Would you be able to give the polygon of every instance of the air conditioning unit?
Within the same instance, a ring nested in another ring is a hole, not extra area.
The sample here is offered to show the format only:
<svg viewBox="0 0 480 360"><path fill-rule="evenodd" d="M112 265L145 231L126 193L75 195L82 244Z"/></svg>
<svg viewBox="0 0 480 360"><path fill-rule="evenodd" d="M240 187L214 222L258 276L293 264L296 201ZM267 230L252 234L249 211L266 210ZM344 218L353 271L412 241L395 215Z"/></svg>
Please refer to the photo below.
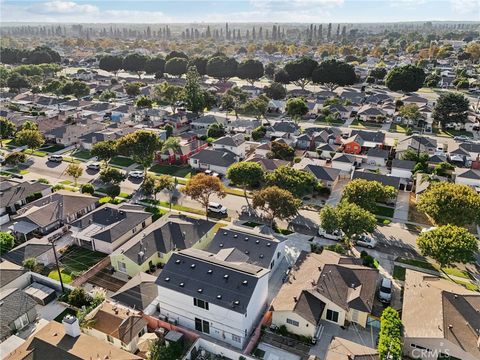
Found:
<svg viewBox="0 0 480 360"><path fill-rule="evenodd" d="M168 323L172 324L173 325L177 325L177 323L178 323L176 319L168 319Z"/></svg>
<svg viewBox="0 0 480 360"><path fill-rule="evenodd" d="M158 317L159 320L167 322L165 321L167 321L167 317L165 315L161 315L161 313Z"/></svg>

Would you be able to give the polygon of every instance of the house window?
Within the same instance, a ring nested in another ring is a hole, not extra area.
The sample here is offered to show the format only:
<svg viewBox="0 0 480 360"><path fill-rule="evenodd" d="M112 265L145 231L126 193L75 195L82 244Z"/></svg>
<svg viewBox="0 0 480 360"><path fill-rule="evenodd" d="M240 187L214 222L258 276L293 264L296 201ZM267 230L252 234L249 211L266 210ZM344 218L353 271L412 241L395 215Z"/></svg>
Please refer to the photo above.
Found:
<svg viewBox="0 0 480 360"><path fill-rule="evenodd" d="M143 336L145 333L145 328L144 328L139 332L138 337L139 337Z"/></svg>
<svg viewBox="0 0 480 360"><path fill-rule="evenodd" d="M275 261L274 260L271 262L270 269L273 269Z"/></svg>
<svg viewBox="0 0 480 360"><path fill-rule="evenodd" d="M236 342L241 343L241 337L238 336L234 334L232 334L232 340Z"/></svg>
<svg viewBox="0 0 480 360"><path fill-rule="evenodd" d="M209 328L209 322L204 320L198 319L200 318L195 318L195 329L198 331L208 334L210 333Z"/></svg>
<svg viewBox="0 0 480 360"><path fill-rule="evenodd" d="M287 317L286 322L291 325L299 327L297 326L299 326L299 322L288 318Z"/></svg>
<svg viewBox="0 0 480 360"><path fill-rule="evenodd" d="M209 303L200 299L195 298L193 299L194 305L195 306L196 306L203 309L208 310L209 310Z"/></svg>
<svg viewBox="0 0 480 360"><path fill-rule="evenodd" d="M126 273L126 264L124 262L118 261L118 268L120 272Z"/></svg>
<svg viewBox="0 0 480 360"><path fill-rule="evenodd" d="M108 342L113 344L114 342L113 338L111 338L113 337L107 334L107 340Z"/></svg>
<svg viewBox="0 0 480 360"><path fill-rule="evenodd" d="M145 220L143 223L142 221L142 228L145 228L146 224Z"/></svg>
<svg viewBox="0 0 480 360"><path fill-rule="evenodd" d="M358 310L354 310L353 308L352 313L352 321L354 322L358 322Z"/></svg>
<svg viewBox="0 0 480 360"><path fill-rule="evenodd" d="M277 260L280 256L280 252L278 252L277 255Z"/></svg>
<svg viewBox="0 0 480 360"><path fill-rule="evenodd" d="M18 330L22 329L23 328L28 325L29 321L27 314L23 314L23 315L19 317L19 318L14 321L15 328Z"/></svg>
<svg viewBox="0 0 480 360"><path fill-rule="evenodd" d="M328 320L337 323L338 321L339 313L335 311L329 309L327 310L326 319Z"/></svg>

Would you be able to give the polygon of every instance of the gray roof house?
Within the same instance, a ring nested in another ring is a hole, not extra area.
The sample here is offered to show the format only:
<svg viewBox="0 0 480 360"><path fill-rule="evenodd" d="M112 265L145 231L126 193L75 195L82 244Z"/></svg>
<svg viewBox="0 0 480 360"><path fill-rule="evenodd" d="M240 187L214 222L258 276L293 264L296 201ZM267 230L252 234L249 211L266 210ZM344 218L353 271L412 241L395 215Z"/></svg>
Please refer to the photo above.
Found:
<svg viewBox="0 0 480 360"><path fill-rule="evenodd" d="M151 315L150 311L146 310L151 308L151 304L156 298L158 294L158 288L155 282L158 277L145 273L139 273L130 280L115 293L110 298L115 301L123 304L131 308L142 311L147 314ZM155 307L152 311L156 311Z"/></svg>
<svg viewBox="0 0 480 360"><path fill-rule="evenodd" d="M21 182L11 179L2 178L0 185L0 215L7 213L14 214L22 206L26 204L30 197L31 197L38 193L44 196L51 193L51 188L49 185L41 183L37 181L29 182L27 181Z"/></svg>
<svg viewBox="0 0 480 360"><path fill-rule="evenodd" d="M2 316L0 318L0 341L4 340L8 337L15 331L19 331L35 320L37 316L37 313L35 307L36 301L22 290L13 288L8 289L3 289L0 293L1 312Z"/></svg>
<svg viewBox="0 0 480 360"><path fill-rule="evenodd" d="M339 169L311 164L309 164L302 170L312 173L317 179L319 181L324 185L328 187L332 187L338 179L341 171Z"/></svg>
<svg viewBox="0 0 480 360"><path fill-rule="evenodd" d="M115 250L152 222L152 217L150 213L143 211L144 207L133 205L122 205L104 204L104 205L75 221L71 225L72 235L79 246L86 246L94 250L109 254Z"/></svg>
<svg viewBox="0 0 480 360"><path fill-rule="evenodd" d="M370 181L377 181L386 186L391 186L398 190L400 187L401 181L401 177L382 175L384 174L379 174L370 172L360 171L354 171L352 175L352 180L355 179L362 179Z"/></svg>
<svg viewBox="0 0 480 360"><path fill-rule="evenodd" d="M212 170L225 176L228 167L235 163L239 160L238 156L232 152L228 150L213 150L205 149L190 157L189 162L190 166L195 169L202 170Z"/></svg>

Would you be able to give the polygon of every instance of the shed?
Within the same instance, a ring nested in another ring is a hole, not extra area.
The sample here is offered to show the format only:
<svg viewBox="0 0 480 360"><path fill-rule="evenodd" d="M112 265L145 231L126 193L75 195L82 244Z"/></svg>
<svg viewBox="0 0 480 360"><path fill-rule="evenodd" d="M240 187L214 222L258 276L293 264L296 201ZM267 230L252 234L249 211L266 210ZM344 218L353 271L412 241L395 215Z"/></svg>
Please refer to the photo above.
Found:
<svg viewBox="0 0 480 360"><path fill-rule="evenodd" d="M31 296L38 304L45 306L56 298L55 290L44 285L35 282L31 284L31 285L24 289L24 292Z"/></svg>

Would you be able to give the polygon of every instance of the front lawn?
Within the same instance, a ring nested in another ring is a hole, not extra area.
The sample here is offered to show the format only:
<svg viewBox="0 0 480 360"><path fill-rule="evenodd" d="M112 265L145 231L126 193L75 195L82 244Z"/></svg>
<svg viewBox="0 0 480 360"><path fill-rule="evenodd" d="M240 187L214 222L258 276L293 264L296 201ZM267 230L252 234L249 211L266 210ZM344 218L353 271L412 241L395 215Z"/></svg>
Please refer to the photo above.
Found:
<svg viewBox="0 0 480 360"><path fill-rule="evenodd" d="M134 164L134 160L131 159L126 157L118 156L113 158L112 158L110 162L111 165L115 165L119 167L128 167L133 164Z"/></svg>
<svg viewBox="0 0 480 360"><path fill-rule="evenodd" d="M382 126L382 124L375 123L371 122L366 122L358 120L354 120L349 127L356 128L364 129L367 128L381 128Z"/></svg>
<svg viewBox="0 0 480 360"><path fill-rule="evenodd" d="M406 269L403 267L395 265L393 271L393 278L397 280L405 281Z"/></svg>
<svg viewBox="0 0 480 360"><path fill-rule="evenodd" d="M189 178L191 175L191 167L187 166L166 165L160 164L155 164L148 170L159 174L163 174L178 177L185 178Z"/></svg>
<svg viewBox="0 0 480 360"><path fill-rule="evenodd" d="M85 150L78 150L71 154L72 157L78 158L84 160L88 160L93 157L92 156L90 152L91 151Z"/></svg>
<svg viewBox="0 0 480 360"><path fill-rule="evenodd" d="M107 256L107 255L102 253L90 250L75 245L71 245L61 256L60 261L64 269L71 273L81 273L87 270Z"/></svg>
<svg viewBox="0 0 480 360"><path fill-rule="evenodd" d="M451 130L435 128L434 127L433 132L436 136L447 137L462 136L460 135L471 137L469 138L473 138L473 134L470 132L463 130Z"/></svg>
<svg viewBox="0 0 480 360"><path fill-rule="evenodd" d="M383 206L378 206L378 204L376 208L375 215L376 215L393 218L394 214L394 209L389 207Z"/></svg>
<svg viewBox="0 0 480 360"><path fill-rule="evenodd" d="M395 260L398 262L421 268L428 270L437 271L437 268L430 263L428 262L416 259L412 259L402 258L400 257Z"/></svg>
<svg viewBox="0 0 480 360"><path fill-rule="evenodd" d="M23 152L26 154L31 155L42 157L44 157L48 155L47 152L36 150L29 149L25 149Z"/></svg>
<svg viewBox="0 0 480 360"><path fill-rule="evenodd" d="M65 148L63 145L59 144L55 144L51 145L48 145L40 149L40 150L45 152L50 153L56 152Z"/></svg>
<svg viewBox="0 0 480 360"><path fill-rule="evenodd" d="M329 126L336 125L343 125L345 122L345 120L341 119L336 119L330 122L323 121L325 120L323 119L317 118L315 121L315 123L322 124Z"/></svg>

